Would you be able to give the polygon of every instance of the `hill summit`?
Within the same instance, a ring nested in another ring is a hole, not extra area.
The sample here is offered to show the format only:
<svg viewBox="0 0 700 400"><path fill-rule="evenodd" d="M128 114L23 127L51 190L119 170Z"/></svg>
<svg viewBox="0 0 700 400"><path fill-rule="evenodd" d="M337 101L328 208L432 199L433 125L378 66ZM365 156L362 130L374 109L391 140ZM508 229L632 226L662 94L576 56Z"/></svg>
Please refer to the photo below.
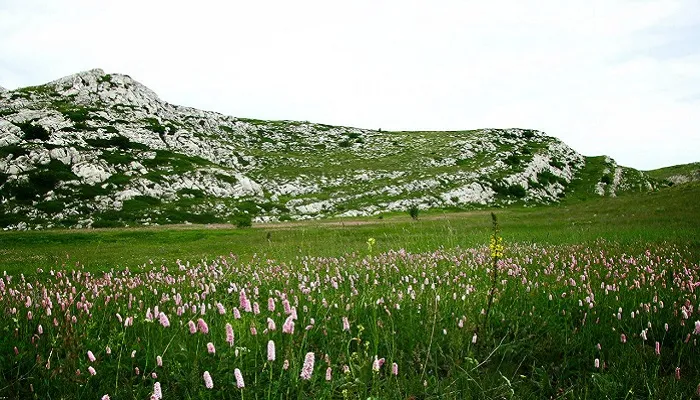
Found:
<svg viewBox="0 0 700 400"><path fill-rule="evenodd" d="M457 209L514 204L530 205L557 202L566 197L612 196L625 191L654 190L655 181L639 171L619 166L609 157L584 157L559 140L532 129L487 129L441 132L389 132L295 121L267 121L235 117L166 103L151 90L127 75L109 74L95 68L41 85L0 92L0 225L5 229L36 229L56 227L104 227L140 224L200 223L227 223L250 219L257 222L374 215L416 207Z"/></svg>

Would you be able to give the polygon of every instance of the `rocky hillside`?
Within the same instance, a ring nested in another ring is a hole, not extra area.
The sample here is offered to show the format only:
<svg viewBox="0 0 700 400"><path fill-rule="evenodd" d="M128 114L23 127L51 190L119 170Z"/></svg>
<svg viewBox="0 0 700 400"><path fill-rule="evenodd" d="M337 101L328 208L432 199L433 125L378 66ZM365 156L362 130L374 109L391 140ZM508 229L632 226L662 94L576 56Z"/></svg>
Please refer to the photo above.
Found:
<svg viewBox="0 0 700 400"><path fill-rule="evenodd" d="M239 118L162 102L154 92L126 75L107 74L98 69L72 75L40 86L0 92L0 226L6 229L37 229L55 227L98 227L150 224L234 222L251 217L254 222L307 219L334 216L364 216L406 210L411 207L461 209L494 205L551 203L566 197L613 196L620 192L654 189L654 181L639 171L621 167L607 157L586 158L557 139L531 129L488 129L446 132L389 132L292 121L267 121Z"/></svg>
<svg viewBox="0 0 700 400"><path fill-rule="evenodd" d="M692 163L672 166L649 171L646 171L646 174L651 177L658 180L663 184L670 185L668 186L700 181L700 163Z"/></svg>

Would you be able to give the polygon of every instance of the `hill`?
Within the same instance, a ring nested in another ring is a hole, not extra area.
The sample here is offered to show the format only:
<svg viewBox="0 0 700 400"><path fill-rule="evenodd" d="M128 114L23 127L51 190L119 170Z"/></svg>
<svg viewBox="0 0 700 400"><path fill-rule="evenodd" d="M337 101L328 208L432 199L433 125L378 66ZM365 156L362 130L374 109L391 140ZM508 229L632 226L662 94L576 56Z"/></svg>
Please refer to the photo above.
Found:
<svg viewBox="0 0 700 400"><path fill-rule="evenodd" d="M234 117L170 104L127 75L109 74L97 69L68 76L40 86L0 92L0 225L5 229L75 228L184 223L235 223L252 219L256 222L312 219L333 216L350 217L376 215L416 207L420 209L460 209L517 204L528 205L555 203L564 198L579 199L655 189L657 182L641 171L619 166L609 157L584 157L564 143L539 131L526 129L488 129L442 132L389 132L294 121L266 121Z"/></svg>
<svg viewBox="0 0 700 400"><path fill-rule="evenodd" d="M700 163L692 163L673 166L658 169L645 172L647 175L653 178L663 182L668 185L681 184L692 182L700 181Z"/></svg>

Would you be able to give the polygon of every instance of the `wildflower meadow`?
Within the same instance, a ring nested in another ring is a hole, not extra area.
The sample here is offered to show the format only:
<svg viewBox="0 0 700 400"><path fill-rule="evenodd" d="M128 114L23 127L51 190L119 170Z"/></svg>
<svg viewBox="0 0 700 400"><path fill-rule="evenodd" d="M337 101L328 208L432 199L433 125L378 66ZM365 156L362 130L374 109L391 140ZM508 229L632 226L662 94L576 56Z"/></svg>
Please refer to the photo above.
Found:
<svg viewBox="0 0 700 400"><path fill-rule="evenodd" d="M336 256L300 255L281 260L255 253L244 257L233 253L195 262L183 261L160 263L146 260L139 265L95 271L79 263L65 262L19 273L4 273L0 280L0 365L0 396L5 398L128 399L226 398L231 399L298 399L561 398L692 398L700 395L700 310L696 291L700 289L700 271L697 248L692 245L659 241L618 242L610 239L558 244L512 241L494 224L478 246L437 247L423 251L382 248L382 237L364 237L365 246Z"/></svg>

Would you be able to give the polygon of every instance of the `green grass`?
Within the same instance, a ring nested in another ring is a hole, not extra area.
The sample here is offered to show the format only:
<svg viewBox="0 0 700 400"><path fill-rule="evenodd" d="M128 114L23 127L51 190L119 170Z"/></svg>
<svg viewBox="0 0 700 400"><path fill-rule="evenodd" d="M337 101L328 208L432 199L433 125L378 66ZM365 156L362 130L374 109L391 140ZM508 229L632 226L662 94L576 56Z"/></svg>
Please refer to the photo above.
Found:
<svg viewBox="0 0 700 400"><path fill-rule="evenodd" d="M686 176L694 180L700 180L700 163L696 163L692 163L672 166L648 171L644 171L651 177L662 181L678 175Z"/></svg>
<svg viewBox="0 0 700 400"><path fill-rule="evenodd" d="M364 249L366 237L376 237L379 250L403 248L413 251L425 251L439 247L472 246L483 242L489 227L483 224L490 210L457 213L422 212L419 221L412 221L407 213L387 214L383 219L371 218L301 222L271 225L256 225L253 229L243 230L225 226L208 227L200 225L166 227L82 230L65 230L0 233L0 268L12 273L63 263L67 256L85 265L89 270L98 271L106 268L135 266L151 259L158 262L172 262L178 259L193 261L233 253L245 257L261 253L277 259L293 259L300 255L337 256L345 252ZM559 244L591 243L600 238L613 239L622 243L671 241L688 242L698 249L700 226L700 211L696 203L700 195L700 184L689 184L644 194L634 194L559 205L495 210L502 222L503 234L508 241ZM147 208L153 204L141 201L137 205ZM272 240L266 240L268 231Z"/></svg>
<svg viewBox="0 0 700 400"><path fill-rule="evenodd" d="M288 223L243 229L191 226L68 231L10 232L0 234L0 267L14 278L3 277L0 328L9 334L0 335L0 396L52 398L148 398L159 381L165 398L297 398L388 399L691 398L700 379L697 347L685 339L698 315L682 320L679 309L688 301L695 307L696 302L686 283L700 280L700 211L696 205L700 184L687 184L652 192L544 207L496 209L505 246L503 263L489 257L490 210L458 213L421 212L417 222L404 213L375 218ZM294 334L283 333L283 292L298 314ZM310 381L299 379L306 353L315 353L316 366ZM169 328L145 319L155 305L169 317ZM187 323L202 317L208 324L209 333L189 334ZM262 309L260 314L244 311L240 289ZM53 316L47 315L42 306L43 289L54 304ZM225 324L232 324L236 344L231 347L225 341ZM267 340L276 342L277 360L267 361ZM237 389L233 373L237 367L244 374L246 388ZM213 376L214 388L206 390L202 376L205 370ZM176 311L180 294L187 307L181 317ZM375 356L387 361L378 371L372 370ZM139 207L152 206L150 198L139 198ZM120 318L134 317L133 326L125 327ZM277 311L267 311L268 298L276 302ZM206 353L207 342L216 346L216 354ZM349 331L342 330L342 318L349 318ZM277 323L276 330L268 330L268 317ZM328 366L332 371L331 382L323 379ZM391 363L397 363L399 375L391 374ZM94 363L87 359L88 349L96 355ZM156 356L163 356L163 367L156 366ZM242 312L241 319L233 315L234 306ZM226 310L222 316L217 311L217 302ZM496 293L489 309L489 291ZM72 298L64 311L59 304ZM201 315L202 304L212 307Z"/></svg>

